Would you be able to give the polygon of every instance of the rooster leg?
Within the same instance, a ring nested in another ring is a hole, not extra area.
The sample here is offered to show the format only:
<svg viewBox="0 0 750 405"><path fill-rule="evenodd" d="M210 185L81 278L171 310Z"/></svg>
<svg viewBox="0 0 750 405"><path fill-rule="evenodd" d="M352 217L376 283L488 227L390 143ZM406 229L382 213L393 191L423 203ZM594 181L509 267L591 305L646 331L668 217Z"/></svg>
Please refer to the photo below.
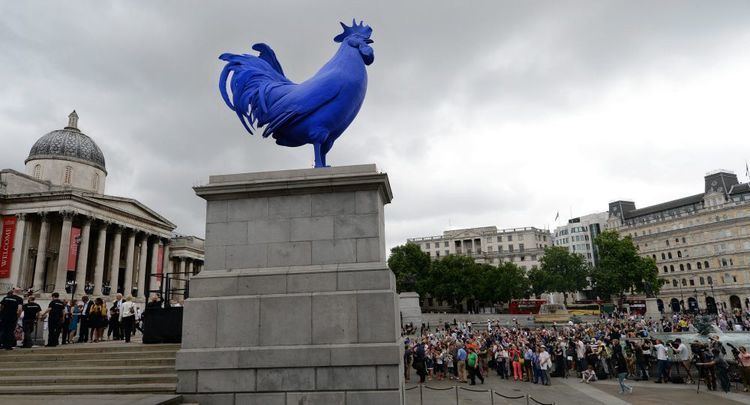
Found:
<svg viewBox="0 0 750 405"><path fill-rule="evenodd" d="M325 167L325 163L322 157L321 152L321 144L319 143L314 143L313 146L314 146L315 164L315 168L318 168Z"/></svg>

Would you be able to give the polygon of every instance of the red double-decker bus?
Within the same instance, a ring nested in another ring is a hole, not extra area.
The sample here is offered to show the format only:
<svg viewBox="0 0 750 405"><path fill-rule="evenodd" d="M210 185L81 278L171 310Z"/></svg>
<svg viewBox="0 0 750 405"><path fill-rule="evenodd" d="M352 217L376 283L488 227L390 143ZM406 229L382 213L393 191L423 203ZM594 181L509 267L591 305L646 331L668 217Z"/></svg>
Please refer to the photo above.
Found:
<svg viewBox="0 0 750 405"><path fill-rule="evenodd" d="M548 301L539 299L523 299L519 300L512 300L509 305L509 314L537 314L542 304L544 304Z"/></svg>

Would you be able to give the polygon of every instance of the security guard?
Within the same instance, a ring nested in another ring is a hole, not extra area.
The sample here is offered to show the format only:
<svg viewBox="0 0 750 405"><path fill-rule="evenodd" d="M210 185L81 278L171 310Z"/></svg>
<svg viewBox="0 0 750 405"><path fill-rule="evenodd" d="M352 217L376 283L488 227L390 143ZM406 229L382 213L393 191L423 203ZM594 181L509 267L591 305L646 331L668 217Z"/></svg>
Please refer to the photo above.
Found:
<svg viewBox="0 0 750 405"><path fill-rule="evenodd" d="M54 347L58 345L64 316L65 305L59 298L59 293L53 292L51 296L52 300L47 309L42 315L43 317L49 314L48 327L48 336L47 347Z"/></svg>
<svg viewBox="0 0 750 405"><path fill-rule="evenodd" d="M13 350L16 344L15 334L15 330L18 319L22 309L23 299L16 294L20 293L20 289L14 286L0 302L0 345L7 350Z"/></svg>
<svg viewBox="0 0 750 405"><path fill-rule="evenodd" d="M34 331L39 314L42 310L39 304L35 303L35 296L29 295L27 303L23 305L23 329L24 333L23 348L30 348L34 345L31 336Z"/></svg>

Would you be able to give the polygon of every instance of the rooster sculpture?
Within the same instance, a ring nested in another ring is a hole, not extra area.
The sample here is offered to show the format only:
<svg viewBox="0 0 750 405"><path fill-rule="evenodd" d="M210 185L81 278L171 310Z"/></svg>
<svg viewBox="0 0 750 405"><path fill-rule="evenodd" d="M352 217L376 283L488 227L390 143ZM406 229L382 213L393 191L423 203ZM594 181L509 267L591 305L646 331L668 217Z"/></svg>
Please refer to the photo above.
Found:
<svg viewBox="0 0 750 405"><path fill-rule="evenodd" d="M370 65L374 60L374 52L371 46L372 27L353 21L351 27L341 23L344 31L335 37L334 41L341 44L337 52L313 77L299 84L292 82L285 76L273 50L266 44L260 43L253 45L252 49L259 52L258 56L244 54L240 55L227 53L221 54L220 59L227 62L220 76L219 85L222 97L228 106L235 112L247 131L252 135L254 129L264 127L263 137L272 136L278 145L292 147L310 144L314 145L315 167L326 167L326 156L336 140L352 122L363 103L367 85L366 65Z"/></svg>

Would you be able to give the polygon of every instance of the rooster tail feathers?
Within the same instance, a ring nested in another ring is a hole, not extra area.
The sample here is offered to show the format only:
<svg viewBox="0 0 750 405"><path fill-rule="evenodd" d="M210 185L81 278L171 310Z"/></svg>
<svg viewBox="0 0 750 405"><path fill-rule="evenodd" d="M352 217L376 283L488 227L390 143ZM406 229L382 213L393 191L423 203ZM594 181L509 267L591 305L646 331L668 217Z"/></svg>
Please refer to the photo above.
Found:
<svg viewBox="0 0 750 405"><path fill-rule="evenodd" d="M219 59L227 62L222 71L219 80L220 93L227 106L235 112L247 131L252 134L254 126L263 126L274 118L268 116L273 97L269 99L269 95L272 90L280 85L294 84L283 75L281 68L271 48L264 44L256 44L253 48L261 53L259 57L245 54L241 55L228 53L221 54ZM231 91L231 96L227 91Z"/></svg>

